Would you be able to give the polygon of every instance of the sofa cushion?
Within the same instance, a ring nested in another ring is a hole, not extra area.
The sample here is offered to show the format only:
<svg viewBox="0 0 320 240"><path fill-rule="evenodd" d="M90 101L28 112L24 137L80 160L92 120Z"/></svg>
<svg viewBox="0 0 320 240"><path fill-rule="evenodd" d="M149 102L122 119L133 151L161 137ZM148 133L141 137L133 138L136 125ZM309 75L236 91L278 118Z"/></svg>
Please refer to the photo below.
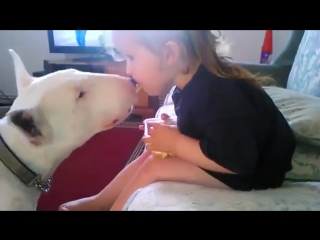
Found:
<svg viewBox="0 0 320 240"><path fill-rule="evenodd" d="M285 211L306 210L313 211L320 210L320 183L285 183L282 188L259 191L243 192L224 189L217 189L189 184L170 182L157 182L137 191L133 194L124 207L124 210L128 210L139 211L144 210L157 211L173 211L177 210L184 211L190 210L199 211L257 211L264 211L268 210L277 211Z"/></svg>
<svg viewBox="0 0 320 240"><path fill-rule="evenodd" d="M291 71L288 78L287 84L287 88L301 93L309 94L315 96L320 97L320 30L306 30L298 48Z"/></svg>
<svg viewBox="0 0 320 240"><path fill-rule="evenodd" d="M294 153L292 161L293 169L285 175L287 180L302 181L316 181L320 182L320 149L319 147L309 146L301 144L298 144Z"/></svg>
<svg viewBox="0 0 320 240"><path fill-rule="evenodd" d="M282 88L276 87L263 87L266 91L273 100L276 105L282 113L289 123L295 134L297 138L297 141L302 143L316 146L320 146L320 98L300 93L290 90Z"/></svg>

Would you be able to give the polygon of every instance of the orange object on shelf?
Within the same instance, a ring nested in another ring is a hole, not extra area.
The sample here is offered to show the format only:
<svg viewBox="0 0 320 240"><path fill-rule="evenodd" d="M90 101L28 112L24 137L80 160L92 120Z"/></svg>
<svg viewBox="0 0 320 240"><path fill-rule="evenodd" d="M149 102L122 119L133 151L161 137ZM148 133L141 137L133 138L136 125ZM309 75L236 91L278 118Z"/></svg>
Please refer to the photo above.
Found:
<svg viewBox="0 0 320 240"><path fill-rule="evenodd" d="M264 41L262 47L261 54L260 63L265 64L270 64L273 51L273 30L266 30Z"/></svg>

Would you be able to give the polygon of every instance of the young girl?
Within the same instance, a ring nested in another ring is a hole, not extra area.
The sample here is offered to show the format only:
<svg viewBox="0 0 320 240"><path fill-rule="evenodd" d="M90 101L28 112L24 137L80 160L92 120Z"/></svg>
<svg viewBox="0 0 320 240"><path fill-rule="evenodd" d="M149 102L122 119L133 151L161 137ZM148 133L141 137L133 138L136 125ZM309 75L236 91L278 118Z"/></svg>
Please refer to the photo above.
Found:
<svg viewBox="0 0 320 240"><path fill-rule="evenodd" d="M260 84L271 79L264 77L258 77L239 67L233 65L217 53L219 47L217 38L208 30L171 30L155 31L125 30L127 31L112 31L112 39L115 47L120 54L124 56L127 62L126 72L150 95L160 95L174 85L173 99L177 116L177 128L160 124L152 124L150 131L151 138L143 138L148 148L145 152L133 162L122 170L108 186L95 196L70 202L62 205L59 210L121 210L126 202L133 192L150 184L159 181L173 181L204 185L216 188L229 188L242 191L258 190L281 187L286 173L292 169L291 160L296 144L294 135L287 122L270 98L260 86ZM159 159L150 155L152 150L174 153L174 157Z"/></svg>

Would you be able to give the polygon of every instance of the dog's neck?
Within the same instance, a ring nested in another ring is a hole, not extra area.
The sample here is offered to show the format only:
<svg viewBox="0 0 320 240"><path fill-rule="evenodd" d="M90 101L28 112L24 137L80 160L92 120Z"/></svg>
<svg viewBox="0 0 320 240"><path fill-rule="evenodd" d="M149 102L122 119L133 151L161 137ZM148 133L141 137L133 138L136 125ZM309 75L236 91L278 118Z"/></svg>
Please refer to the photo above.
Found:
<svg viewBox="0 0 320 240"><path fill-rule="evenodd" d="M29 169L38 174L42 176L43 179L50 177L59 165L71 152L75 147L69 142L60 142L56 144L47 144L44 146L35 146L28 142L16 126L7 122L9 121L6 117L0 120L0 134L2 138L10 149Z"/></svg>

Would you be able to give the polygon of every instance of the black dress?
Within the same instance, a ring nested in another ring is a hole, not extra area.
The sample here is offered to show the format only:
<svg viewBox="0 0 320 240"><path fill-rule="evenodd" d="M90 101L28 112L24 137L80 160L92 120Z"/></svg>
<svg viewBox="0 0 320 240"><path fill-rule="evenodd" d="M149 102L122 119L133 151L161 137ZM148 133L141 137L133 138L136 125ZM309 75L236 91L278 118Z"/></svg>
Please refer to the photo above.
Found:
<svg viewBox="0 0 320 240"><path fill-rule="evenodd" d="M202 169L234 190L246 191L281 187L286 173L292 169L292 158L296 145L296 140L292 130L283 116L267 93L262 89L243 80L235 79L226 79L215 76L201 64L197 72L185 87L181 90L176 87L172 96L177 116L177 124L181 133L200 141L200 147L204 155L216 163L237 174L226 174Z"/></svg>

